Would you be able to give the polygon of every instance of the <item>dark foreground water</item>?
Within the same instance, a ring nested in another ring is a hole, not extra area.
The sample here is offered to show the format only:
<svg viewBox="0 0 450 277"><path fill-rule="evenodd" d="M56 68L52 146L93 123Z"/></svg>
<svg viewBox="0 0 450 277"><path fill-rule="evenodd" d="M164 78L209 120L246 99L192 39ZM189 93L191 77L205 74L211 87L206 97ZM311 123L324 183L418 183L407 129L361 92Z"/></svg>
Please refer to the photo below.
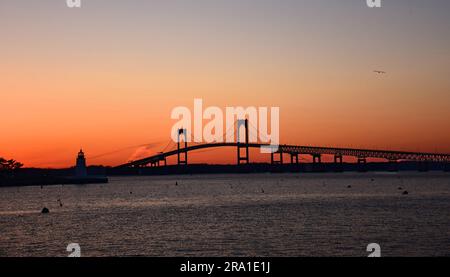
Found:
<svg viewBox="0 0 450 277"><path fill-rule="evenodd" d="M80 243L82 256L320 256L367 256L366 248L369 243L380 243L382 256L450 256L450 175L443 173L344 173L340 174L291 174L223 175L154 177L112 177L108 185L34 187L0 188L0 256L67 256L66 248L69 243ZM50 209L50 214L44 215L39 213L44 206ZM401 195L405 189L409 195Z"/></svg>

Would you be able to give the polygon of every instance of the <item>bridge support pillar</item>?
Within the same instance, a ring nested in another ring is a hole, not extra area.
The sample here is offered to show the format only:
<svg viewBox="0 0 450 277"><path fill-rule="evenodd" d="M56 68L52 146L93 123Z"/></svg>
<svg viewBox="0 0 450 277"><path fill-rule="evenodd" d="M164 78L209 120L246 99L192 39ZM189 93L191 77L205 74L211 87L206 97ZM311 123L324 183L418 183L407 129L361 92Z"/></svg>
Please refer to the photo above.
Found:
<svg viewBox="0 0 450 277"><path fill-rule="evenodd" d="M321 162L321 155L319 154L315 154L311 155L313 156L313 164L317 164L315 163L321 164L322 160Z"/></svg>
<svg viewBox="0 0 450 277"><path fill-rule="evenodd" d="M358 157L358 162L357 160L358 167L358 171L362 172L366 172L367 170L367 165L366 167L367 161L366 157Z"/></svg>
<svg viewBox="0 0 450 277"><path fill-rule="evenodd" d="M280 151L275 153L271 153L271 164L283 164L283 153L280 149ZM278 154L279 156L279 160L275 160L275 154Z"/></svg>
<svg viewBox="0 0 450 277"><path fill-rule="evenodd" d="M244 120L238 120L237 129L237 137L238 141L237 152L237 164L239 165L244 163L247 164L249 163L249 148L248 144L249 140L248 121L248 118ZM244 125L245 131L245 143L241 143L240 140L240 127ZM242 150L243 150L245 154L243 156L242 154Z"/></svg>
<svg viewBox="0 0 450 277"><path fill-rule="evenodd" d="M343 170L343 155L339 153L334 156L334 168L335 172L342 172Z"/></svg>
<svg viewBox="0 0 450 277"><path fill-rule="evenodd" d="M187 165L188 163L188 156L187 149L188 145L187 134L187 130L185 129L179 129L178 132L177 151L177 157L178 165ZM183 136L184 140L184 149L181 149L180 135L181 136Z"/></svg>
<svg viewBox="0 0 450 277"><path fill-rule="evenodd" d="M358 160L358 164L366 164L367 163L367 159L364 157L359 157Z"/></svg>
<svg viewBox="0 0 450 277"><path fill-rule="evenodd" d="M342 165L343 161L343 156L340 154L336 154L338 155L335 155L334 159L334 163L337 164L338 164Z"/></svg>
<svg viewBox="0 0 450 277"><path fill-rule="evenodd" d="M295 160L295 164L299 164L299 154L297 153L293 154L290 155L291 160L291 164L294 164L294 160Z"/></svg>

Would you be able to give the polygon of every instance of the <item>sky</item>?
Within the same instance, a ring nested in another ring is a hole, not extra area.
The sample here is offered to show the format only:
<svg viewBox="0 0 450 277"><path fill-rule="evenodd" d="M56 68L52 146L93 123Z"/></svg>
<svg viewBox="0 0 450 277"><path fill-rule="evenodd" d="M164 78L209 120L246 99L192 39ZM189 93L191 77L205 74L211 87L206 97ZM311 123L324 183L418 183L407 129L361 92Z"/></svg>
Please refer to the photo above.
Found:
<svg viewBox="0 0 450 277"><path fill-rule="evenodd" d="M73 165L76 155L81 147L85 150L89 164L117 165L126 162L131 158L159 152L167 145L174 120L170 117L172 109L178 106L193 107L194 98L202 98L205 106L233 106L280 107L280 141L284 144L351 147L450 153L450 0L384 0L382 8L368 8L365 0L118 0L82 0L82 8L68 9L64 0L0 0L0 109L2 116L0 128L0 156L19 160L29 167L64 167ZM194 154L190 156L192 162L235 163L235 149L223 149ZM387 74L376 74L373 70L382 70Z"/></svg>

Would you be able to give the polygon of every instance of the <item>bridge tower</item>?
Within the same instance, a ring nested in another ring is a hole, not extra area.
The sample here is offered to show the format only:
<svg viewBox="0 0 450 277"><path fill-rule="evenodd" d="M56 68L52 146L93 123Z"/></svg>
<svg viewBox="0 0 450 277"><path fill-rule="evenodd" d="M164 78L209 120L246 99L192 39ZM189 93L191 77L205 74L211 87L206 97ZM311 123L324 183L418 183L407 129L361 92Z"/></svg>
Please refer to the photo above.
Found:
<svg viewBox="0 0 450 277"><path fill-rule="evenodd" d="M187 150L188 144L187 133L187 129L180 129L178 130L177 147L177 153L178 165L183 165L181 164L187 165L188 163L188 154ZM180 137L183 136L184 145L184 149L181 149L181 144Z"/></svg>
<svg viewBox="0 0 450 277"><path fill-rule="evenodd" d="M238 120L237 123L237 164L239 165L244 162L248 164L249 162L249 136L248 123L248 119L244 119L246 120ZM245 143L240 142L240 129L243 125L245 129ZM245 150L245 155L241 155L241 150Z"/></svg>

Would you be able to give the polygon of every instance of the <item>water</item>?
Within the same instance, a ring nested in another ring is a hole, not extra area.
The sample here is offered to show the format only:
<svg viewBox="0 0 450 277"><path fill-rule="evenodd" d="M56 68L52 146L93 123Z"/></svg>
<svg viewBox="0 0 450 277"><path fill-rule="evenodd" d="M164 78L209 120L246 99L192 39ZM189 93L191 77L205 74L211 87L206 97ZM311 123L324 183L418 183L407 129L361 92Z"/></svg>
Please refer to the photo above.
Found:
<svg viewBox="0 0 450 277"><path fill-rule="evenodd" d="M67 256L66 248L69 243L80 243L82 256L339 256L367 256L366 248L369 243L380 243L382 256L450 256L450 173L343 173L339 174L280 174L222 175L147 177L112 177L109 184L81 186L26 187L0 188L0 256ZM50 208L50 214L44 215L39 213L44 206ZM409 195L402 195L403 190L409 190ZM64 204L61 208L58 199Z"/></svg>

